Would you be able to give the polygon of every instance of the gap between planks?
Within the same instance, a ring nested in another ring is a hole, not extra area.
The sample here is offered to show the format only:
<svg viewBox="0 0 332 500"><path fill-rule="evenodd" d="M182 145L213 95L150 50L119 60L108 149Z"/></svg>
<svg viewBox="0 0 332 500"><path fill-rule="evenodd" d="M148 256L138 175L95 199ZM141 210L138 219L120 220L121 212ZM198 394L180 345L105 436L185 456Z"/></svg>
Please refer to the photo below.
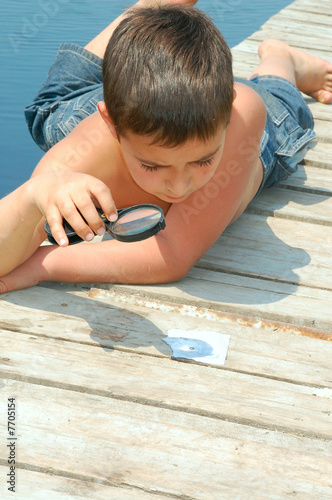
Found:
<svg viewBox="0 0 332 500"><path fill-rule="evenodd" d="M241 365L242 370L256 374L259 366L261 375L287 379L312 384L329 384L331 376L325 361L332 356L332 345L316 338L320 332L297 329L292 326L257 320L253 326L249 318L245 319L242 326L239 317L220 314L210 310L185 306L164 301L160 302L154 297L142 297L120 291L95 289L90 292L67 286L68 293L40 287L31 288L28 297L23 290L10 295L10 302L0 302L0 309L7 320L1 322L2 328L27 334L36 335L95 345L108 348L118 348L125 351L170 357L171 352L162 339L170 328L184 327L185 329L219 331L231 335L231 345L226 362L226 367L237 371ZM315 338L300 337L299 335L310 335ZM37 303L41 309L35 309Z"/></svg>
<svg viewBox="0 0 332 500"><path fill-rule="evenodd" d="M127 487L121 484L117 486L111 481L101 478L97 478L90 476L71 473L66 470L34 466L30 464L26 464L18 461L15 465L18 476L18 482L16 486L15 496L15 500L26 500L30 499L51 500L67 500L71 499L80 500L103 500L107 499L118 500L156 500L178 499L185 500L189 497L151 492L144 491L140 488L131 487ZM0 458L0 473L1 477L5 477L8 472L8 465L7 461ZM8 493L4 487L3 480L0 485L0 498L8 498Z"/></svg>
<svg viewBox="0 0 332 500"><path fill-rule="evenodd" d="M323 430L331 429L324 412L328 414L329 402L316 396L316 389L309 387L310 379L306 383L301 385L269 378L267 381L259 375L251 373L247 374L187 363L175 363L168 359L145 358L144 363L140 363L139 354L126 354L103 347L80 344L46 338L39 338L2 331L3 354L0 362L3 368L2 377L28 381L33 384L64 388L68 390L96 394L122 400L129 400L142 404L148 404L178 411L191 412L214 418L238 422L246 425L277 429L290 433L299 432L311 437L327 438ZM319 351L323 348L326 367L326 382L330 378L331 372L328 361L331 357L327 351L332 349L331 344L312 344L313 350ZM309 352L302 350L303 362L307 356L309 372L314 372L316 365ZM276 364L281 373L287 364L279 366L275 358L269 365ZM71 374L71 384L67 382L66 374L69 369ZM316 434L311 431L318 424L321 432ZM275 406L279 408L277 424L275 420ZM292 373L296 374L301 368L294 365ZM234 341L231 341L230 352L232 352ZM221 389L223 396L222 400L218 395ZM218 392L213 388L218 386ZM244 393L249 398L243 398ZM300 338L297 345L301 345Z"/></svg>
<svg viewBox="0 0 332 500"><path fill-rule="evenodd" d="M257 429L183 413L121 401L110 400L99 396L75 393L47 387L39 391L33 386L21 382L7 381L4 388L8 394L20 394L20 411L25 420L21 425L20 448L21 460L26 463L110 481L116 484L149 489L159 493L189 496L199 500L226 500L242 493L257 499L280 500L296 490L303 498L327 498L331 490L330 480L331 470L331 443L285 435L277 431Z"/></svg>

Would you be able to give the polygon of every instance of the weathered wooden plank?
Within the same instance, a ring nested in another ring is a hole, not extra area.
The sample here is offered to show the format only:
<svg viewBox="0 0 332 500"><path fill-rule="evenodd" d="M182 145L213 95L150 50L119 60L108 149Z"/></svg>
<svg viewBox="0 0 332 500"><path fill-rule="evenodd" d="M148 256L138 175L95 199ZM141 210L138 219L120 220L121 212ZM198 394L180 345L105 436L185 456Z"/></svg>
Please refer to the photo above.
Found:
<svg viewBox="0 0 332 500"><path fill-rule="evenodd" d="M319 0L319 2L316 1L318 0L298 0L293 3L295 4L290 4L289 8L295 8L301 10L301 5L303 6L302 7L306 12L307 8L309 13L314 7L319 7L321 13L326 13L327 17L332 15L332 5L331 0Z"/></svg>
<svg viewBox="0 0 332 500"><path fill-rule="evenodd" d="M321 53L321 57L328 58L330 54L330 46L324 38L317 37L312 33L304 33L300 36L291 32L282 31L282 25L278 28L267 28L264 24L261 29L250 35L246 41L250 41L259 42L269 38L274 38L279 39L297 48L308 51L311 50L315 50L319 53ZM246 42L241 42L241 44Z"/></svg>
<svg viewBox="0 0 332 500"><path fill-rule="evenodd" d="M307 11L304 6L303 9L293 9L291 5L283 9L269 19L276 22L280 21L282 26L287 20L294 22L299 22L304 24L308 24L308 17L310 17L310 25L314 31L319 30L322 28L331 27L332 23L332 9L331 5L329 11L327 5L326 9L326 13L321 10L314 12L311 9L309 16Z"/></svg>
<svg viewBox="0 0 332 500"><path fill-rule="evenodd" d="M302 249L311 255L311 259L315 259L315 252L324 255L329 260L332 251L331 227L322 229L319 225L312 225L306 222L298 222L290 219L284 220L279 218L271 217L265 219L259 216L244 214L238 220L238 221L227 228L217 243L222 245L224 236L226 238L242 238L248 241L252 240L255 242L259 241L263 246L271 241L271 232L275 235L276 239L282 239L281 243L293 248L295 252L297 248ZM303 265L305 259L302 258ZM312 237L308 238L309 233Z"/></svg>
<svg viewBox="0 0 332 500"><path fill-rule="evenodd" d="M148 493L136 488L126 488L125 486L115 487L108 485L111 481L101 478L96 481L92 478L87 477L86 479L75 477L68 477L61 475L57 475L57 471L50 468L41 471L36 467L39 470L28 470L20 467L16 467L16 487L14 493L8 491L5 478L9 471L8 466L0 466L0 474L3 479L0 484L0 498L5 499L14 496L15 500L83 500L103 500L107 499L116 500L167 500L167 497L153 493ZM78 476L73 473L72 476Z"/></svg>
<svg viewBox="0 0 332 500"><path fill-rule="evenodd" d="M322 154L318 151L316 151L316 155L313 154L305 159L306 166L300 165L298 167L298 171L280 184L280 188L286 188L300 191L306 193L321 194L327 196L332 196L332 161L330 162L328 158L328 150L326 155ZM310 163L310 158L317 159L315 166L308 166ZM320 168L318 167L323 164L326 167ZM325 158L326 163L323 162Z"/></svg>
<svg viewBox="0 0 332 500"><path fill-rule="evenodd" d="M312 36L314 30L315 36L319 38L325 39L326 43L327 44L331 43L332 36L331 25L314 25L293 19L289 19L287 15L283 16L279 14L275 15L277 16L269 19L264 25L264 29L269 29L280 30L281 32L297 34L301 36L302 34Z"/></svg>
<svg viewBox="0 0 332 500"><path fill-rule="evenodd" d="M273 216L317 224L328 225L332 225L332 201L331 197L322 195L292 191L279 187L262 190L251 202L246 210L247 213L252 213L269 216Z"/></svg>
<svg viewBox="0 0 332 500"><path fill-rule="evenodd" d="M236 66L237 63L242 64L250 65L250 67L258 65L260 61L257 51L259 43L255 41L245 41L235 47L231 49L233 57L233 62ZM321 50L310 49L306 49L306 52L314 56L318 57L322 57L322 53Z"/></svg>
<svg viewBox="0 0 332 500"><path fill-rule="evenodd" d="M249 78L249 77L253 71L257 66L256 64L252 64L245 62L239 61L235 59L233 62L233 68L234 76L240 78L245 78L245 79Z"/></svg>
<svg viewBox="0 0 332 500"><path fill-rule="evenodd" d="M246 39L231 49L234 61L242 62L243 63L258 64L260 60L258 54L258 49L260 42L256 40L250 39ZM321 48L317 49L313 48L306 48L298 47L293 43L288 43L288 44L301 50L304 50L308 53L314 56L326 58L327 54L323 53ZM262 42L267 38L261 37Z"/></svg>
<svg viewBox="0 0 332 500"><path fill-rule="evenodd" d="M304 5L302 6L311 5L317 5L317 0L294 0L294 3L298 4L298 6ZM327 9L332 8L332 0L319 0L319 5L321 5L323 9L324 8L326 7Z"/></svg>
<svg viewBox="0 0 332 500"><path fill-rule="evenodd" d="M315 100L311 98L306 96L305 99L313 115L314 119L324 120L327 122L331 122L332 120L331 106L320 103Z"/></svg>
<svg viewBox="0 0 332 500"><path fill-rule="evenodd" d="M272 280L289 282L306 286L332 290L332 227L328 227L324 234L321 229L306 223L269 217L268 219L258 216L245 214L239 221L228 228L218 240L199 261L198 266L217 271L239 274L256 277L264 277ZM311 240L306 236L311 234Z"/></svg>
<svg viewBox="0 0 332 500"><path fill-rule="evenodd" d="M242 48L233 48L232 50L233 62L233 69L236 74L237 65L239 64L243 66L244 65L250 67L251 69L258 65L260 61L260 59L256 50L256 53L247 51L248 52L243 51Z"/></svg>
<svg viewBox="0 0 332 500"><path fill-rule="evenodd" d="M113 289L158 299L195 306L209 308L213 310L245 316L259 317L263 321L280 321L295 326L311 328L315 328L322 333L332 334L332 296L331 291L301 286L289 283L285 283L218 272L202 269L192 268L185 279L177 283L165 285L120 287L114 284Z"/></svg>
<svg viewBox="0 0 332 500"><path fill-rule="evenodd" d="M310 437L319 436L323 439L332 438L331 418L329 412L332 406L330 400L316 395L316 388L225 370L189 363L176 362L169 359L160 359L116 351L59 340L27 337L26 335L0 330L2 352L0 360L0 376L8 378L16 378L46 385L54 385L60 388L100 394L110 397L121 398L154 406L171 408L179 411L183 408L193 413L271 429L278 429L291 434L304 434Z"/></svg>
<svg viewBox="0 0 332 500"><path fill-rule="evenodd" d="M220 331L231 336L231 342L224 368L302 383L316 384L329 386L331 382L331 369L329 361L332 356L332 344L322 340L298 336L306 332L296 331L297 335L289 335L292 329L283 328L283 325L269 324L265 325L258 319L254 328L236 323L241 318L221 317L208 310L187 308L146 299L134 300L127 294L113 293L96 289L91 292L89 297L87 292L65 293L39 287L34 287L27 294L23 291L12 293L7 301L0 302L1 328L28 334L32 337L40 336L71 341L106 348L161 357L170 357L170 351L162 339L166 337L168 328L177 328L192 330Z"/></svg>
<svg viewBox="0 0 332 500"><path fill-rule="evenodd" d="M306 165L317 167L320 169L325 169L332 170L332 143L323 143L318 142L315 148L308 150L305 157L304 161ZM321 173L324 177L324 183L329 181L332 176L332 172ZM332 132L332 122L327 123L324 121L326 128L329 124ZM315 130L318 134L317 128L319 125L316 120L315 126ZM331 142L332 142L332 135L330 138ZM311 175L313 175L313 171L311 171Z"/></svg>
<svg viewBox="0 0 332 500"><path fill-rule="evenodd" d="M327 143L332 143L332 121L326 121L320 120L316 118L315 120L315 124L314 129L317 135L318 140L319 142L315 148L319 156L321 156L321 151L319 150L318 152L318 147L319 147L323 148L321 149L323 150L325 145L327 145ZM322 164L324 164L324 157L322 160ZM323 145L320 146L320 143L324 143L324 147ZM331 150L327 149L327 154ZM322 151L322 155L324 155L324 151L323 151ZM317 165L321 167L324 165ZM306 155L306 160L308 156L309 155ZM314 164L314 161L311 163Z"/></svg>
<svg viewBox="0 0 332 500"><path fill-rule="evenodd" d="M6 394L17 395L20 408L19 436L20 460L32 466L51 468L62 473L76 474L97 480L107 480L116 485L141 488L146 491L205 500L219 500L233 498L247 498L279 500L296 493L303 499L316 498L327 500L331 492L331 443L284 435L277 432L263 430L174 411L146 406L95 395L62 390L57 388L43 387L16 381L6 381L3 388ZM0 425L2 433L6 424L2 418Z"/></svg>
<svg viewBox="0 0 332 500"><path fill-rule="evenodd" d="M309 329L309 334L325 337L330 335L332 331L332 320L331 291L298 285L293 282L281 282L193 268L183 280L175 284L144 286L130 286L99 284L100 287L141 297L145 300L154 300L170 302L185 310L186 306L208 309L223 317L233 315L240 316L240 322L249 316L252 320L244 324L254 324L257 317L264 325L277 322L283 322L287 324L287 330L296 332L304 327ZM109 330L108 324L99 326L102 335ZM20 322L17 328L23 328Z"/></svg>
<svg viewBox="0 0 332 500"><path fill-rule="evenodd" d="M273 27L288 32L293 28L293 33L300 32L301 27L303 27L303 33L311 35L314 33L317 38L325 38L328 44L328 39L332 39L331 26L331 20L330 16L323 16L313 13L307 14L294 9L291 13L282 10L268 19L263 26L265 28ZM310 17L310 23L308 23L308 17Z"/></svg>
<svg viewBox="0 0 332 500"><path fill-rule="evenodd" d="M331 19L332 13L332 6L331 2L327 1L327 2L323 1L323 2L315 0L308 2L301 0L292 2L288 7L282 10L286 13L290 12L290 16L293 10L298 11L302 13L313 13L322 15L323 11L327 19ZM306 21L308 23L308 15ZM311 22L311 17L310 20Z"/></svg>
<svg viewBox="0 0 332 500"><path fill-rule="evenodd" d="M300 8L302 5L304 9L308 6L312 6L316 5L317 7L317 0L294 0L289 6L296 5ZM323 9L327 8L327 12L331 12L332 6L332 0L319 0L319 6Z"/></svg>

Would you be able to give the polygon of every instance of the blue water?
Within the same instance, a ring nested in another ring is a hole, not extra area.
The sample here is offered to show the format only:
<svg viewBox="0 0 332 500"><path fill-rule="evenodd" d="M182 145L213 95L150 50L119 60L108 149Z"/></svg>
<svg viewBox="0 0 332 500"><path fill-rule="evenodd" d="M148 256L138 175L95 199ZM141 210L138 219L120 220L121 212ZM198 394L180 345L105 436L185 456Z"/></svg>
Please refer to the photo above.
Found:
<svg viewBox="0 0 332 500"><path fill-rule="evenodd" d="M0 89L0 198L27 180L43 153L34 143L28 132L23 115L24 106L32 100L43 82L56 53L58 47L61 42L75 42L83 46L132 3L124 0L0 0L0 66L1 70ZM263 0L199 0L197 6L209 14L222 32L231 47L237 44L259 28L268 18L290 3L290 0L277 0L270 2Z"/></svg>

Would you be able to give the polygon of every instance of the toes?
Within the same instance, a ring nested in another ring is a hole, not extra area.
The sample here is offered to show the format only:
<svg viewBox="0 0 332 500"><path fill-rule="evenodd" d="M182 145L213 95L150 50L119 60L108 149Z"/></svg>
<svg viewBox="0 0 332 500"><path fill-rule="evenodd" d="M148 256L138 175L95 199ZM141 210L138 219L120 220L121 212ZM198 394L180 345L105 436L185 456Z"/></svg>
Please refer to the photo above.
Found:
<svg viewBox="0 0 332 500"><path fill-rule="evenodd" d="M319 90L308 94L319 102L324 104L328 104L332 102L332 92L330 92L323 90Z"/></svg>
<svg viewBox="0 0 332 500"><path fill-rule="evenodd" d="M324 87L325 87L325 90L332 91L332 74L331 77L327 79L326 83Z"/></svg>
<svg viewBox="0 0 332 500"><path fill-rule="evenodd" d="M325 104L330 104L332 101L332 92L325 91L324 100L320 102L323 102Z"/></svg>

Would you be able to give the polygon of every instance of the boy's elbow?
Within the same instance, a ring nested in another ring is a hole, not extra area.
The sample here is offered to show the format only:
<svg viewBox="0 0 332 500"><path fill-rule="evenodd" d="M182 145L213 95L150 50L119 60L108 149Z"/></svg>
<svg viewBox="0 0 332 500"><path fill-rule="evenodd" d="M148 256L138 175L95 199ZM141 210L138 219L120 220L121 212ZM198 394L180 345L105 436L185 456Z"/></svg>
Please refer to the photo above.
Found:
<svg viewBox="0 0 332 500"><path fill-rule="evenodd" d="M180 265L176 264L178 265L173 265L168 267L167 269L166 276L166 281L164 282L173 282L180 281L186 277L191 268L191 266L188 267L187 265L183 264L184 265Z"/></svg>
<svg viewBox="0 0 332 500"><path fill-rule="evenodd" d="M162 275L159 276L160 279L159 282L174 282L179 281L185 278L194 264L188 256L183 255L179 255L178 252L173 252L170 254L168 254L167 259L164 260L162 268Z"/></svg>

